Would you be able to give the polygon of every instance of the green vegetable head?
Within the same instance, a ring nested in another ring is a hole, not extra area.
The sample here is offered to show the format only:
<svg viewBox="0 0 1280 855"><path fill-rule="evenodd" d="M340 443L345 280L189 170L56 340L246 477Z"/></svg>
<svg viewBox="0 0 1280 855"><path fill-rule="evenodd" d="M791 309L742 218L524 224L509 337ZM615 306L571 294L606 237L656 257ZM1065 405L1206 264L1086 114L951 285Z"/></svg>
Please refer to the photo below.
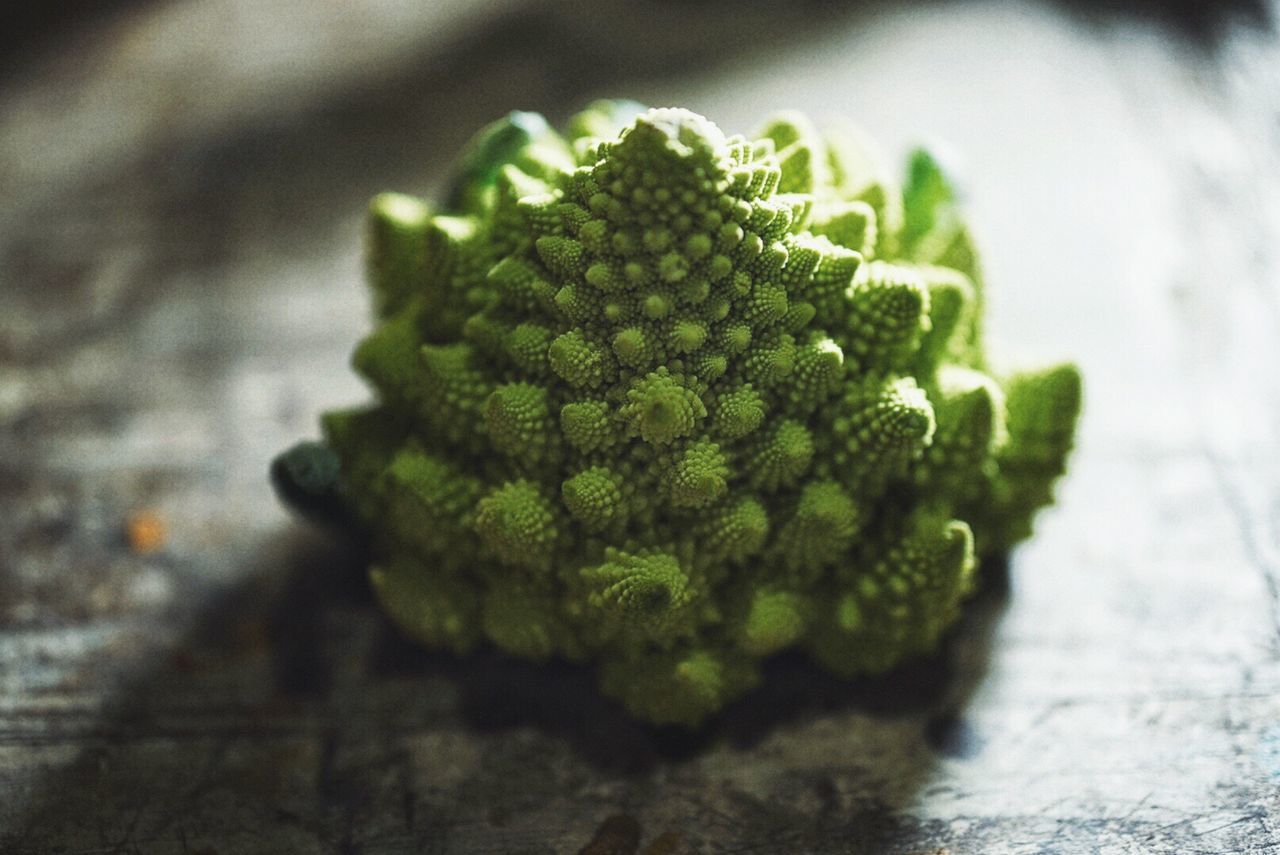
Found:
<svg viewBox="0 0 1280 855"><path fill-rule="evenodd" d="M276 474L305 471L311 480L286 494L341 502L373 533L377 562L371 578L386 609L405 632L428 644L463 651L482 639L523 658L562 656L599 663L603 688L647 720L695 725L754 683L760 657L798 645L840 675L879 671L933 647L972 587L975 555L1002 551L1029 534L1033 511L1048 502L1070 446L1080 401L1080 377L1070 365L999 380L988 374L981 344L981 274L950 182L927 152L913 154L905 190L886 178L853 137L821 135L799 115L774 118L754 137L730 136L690 111L600 102L574 118L561 136L536 115L517 113L481 132L464 157L447 212L398 193L379 196L371 203L368 254L378 326L355 350L354 365L376 391L374 405L324 416L325 447L290 457ZM339 462L334 483L314 484L325 460L326 450Z"/></svg>

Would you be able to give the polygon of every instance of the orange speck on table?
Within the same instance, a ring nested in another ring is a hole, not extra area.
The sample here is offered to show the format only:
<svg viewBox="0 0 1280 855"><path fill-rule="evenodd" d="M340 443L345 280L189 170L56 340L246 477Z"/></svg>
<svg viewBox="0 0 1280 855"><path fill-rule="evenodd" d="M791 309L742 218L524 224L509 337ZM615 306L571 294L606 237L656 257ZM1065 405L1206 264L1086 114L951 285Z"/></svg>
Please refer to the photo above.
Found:
<svg viewBox="0 0 1280 855"><path fill-rule="evenodd" d="M153 509L142 509L131 513L126 522L126 533L129 546L134 552L144 554L154 552L165 544L167 533L166 523L159 512Z"/></svg>

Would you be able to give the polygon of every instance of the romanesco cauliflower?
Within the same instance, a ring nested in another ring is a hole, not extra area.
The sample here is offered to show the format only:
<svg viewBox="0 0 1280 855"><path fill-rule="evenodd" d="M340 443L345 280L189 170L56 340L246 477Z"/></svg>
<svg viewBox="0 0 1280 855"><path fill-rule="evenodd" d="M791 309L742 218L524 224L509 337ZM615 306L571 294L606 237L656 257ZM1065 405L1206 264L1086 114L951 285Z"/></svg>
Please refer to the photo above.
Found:
<svg viewBox="0 0 1280 855"><path fill-rule="evenodd" d="M949 181L926 151L913 154L904 188L884 176L855 135L822 135L798 114L775 117L753 138L729 136L694 112L601 101L572 119L561 136L535 114L516 113L482 131L464 155L444 212L406 195L383 194L371 202L368 259L379 324L355 351L354 365L376 391L376 404L324 416L324 444L304 444L278 458L275 472L287 498L305 509L335 498L372 532L376 559L371 578L381 602L404 632L426 644L464 652L482 641L531 660L559 656L598 663L603 690L647 720L695 725L754 684L760 658L797 646L840 675L880 671L933 647L973 585L975 555L1000 552L1029 535L1032 513L1048 502L1070 447L1080 401L1080 378L1072 365L996 380L987 370L981 342L982 275Z"/></svg>

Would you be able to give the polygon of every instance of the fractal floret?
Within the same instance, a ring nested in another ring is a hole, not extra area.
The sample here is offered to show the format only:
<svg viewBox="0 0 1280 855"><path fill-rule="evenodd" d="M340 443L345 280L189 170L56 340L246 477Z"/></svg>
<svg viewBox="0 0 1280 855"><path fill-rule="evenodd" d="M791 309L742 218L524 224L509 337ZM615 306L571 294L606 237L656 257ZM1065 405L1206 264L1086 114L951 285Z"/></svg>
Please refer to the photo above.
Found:
<svg viewBox="0 0 1280 855"><path fill-rule="evenodd" d="M381 194L370 205L368 261L378 325L354 352L354 366L375 390L373 405L325 415L322 443L304 443L279 457L274 470L285 497L304 510L339 504L371 535L376 596L404 633L428 645L465 652L484 642L529 660L558 657L595 663L603 691L651 722L695 725L755 684L765 656L799 647L840 676L878 672L933 648L974 586L975 556L997 554L1029 535L1033 513L1048 502L1070 448L1080 401L1080 377L1072 365L1003 377L990 374L982 349L982 274L950 180L928 152L915 152L902 185L886 177L855 132L821 133L800 115L778 115L752 137L730 136L694 112L601 101L573 118L561 135L535 114L515 113L483 130L464 153L443 207L401 194Z"/></svg>

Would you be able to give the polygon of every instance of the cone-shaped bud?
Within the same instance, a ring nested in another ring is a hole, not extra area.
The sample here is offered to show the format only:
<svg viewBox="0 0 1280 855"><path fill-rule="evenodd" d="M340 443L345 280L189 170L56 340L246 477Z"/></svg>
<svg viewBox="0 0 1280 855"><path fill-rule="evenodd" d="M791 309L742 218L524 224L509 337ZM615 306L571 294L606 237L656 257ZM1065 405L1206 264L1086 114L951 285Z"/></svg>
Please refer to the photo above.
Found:
<svg viewBox="0 0 1280 855"><path fill-rule="evenodd" d="M378 315L387 317L403 306L412 294L425 292L428 282L428 232L431 221L430 210L423 200L400 193L384 193L374 197L369 208L366 242L366 261L369 281L376 297Z"/></svg>
<svg viewBox="0 0 1280 855"><path fill-rule="evenodd" d="M557 337L549 346L547 356L552 370L561 378L575 388L596 388L612 373L613 367L609 354L603 345L586 339L580 331L572 330Z"/></svg>
<svg viewBox="0 0 1280 855"><path fill-rule="evenodd" d="M610 408L606 401L583 401L567 403L561 408L560 423L565 440L571 445L583 452L591 452L611 446L618 438L617 431L612 422Z"/></svg>
<svg viewBox="0 0 1280 855"><path fill-rule="evenodd" d="M919 457L932 440L936 425L933 410L925 394L911 378L900 378L877 384L873 383L850 390L840 404L832 428L834 472L842 482L860 491L877 490L884 479L901 471L910 461Z"/></svg>
<svg viewBox="0 0 1280 855"><path fill-rule="evenodd" d="M778 423L758 444L749 458L748 480L755 487L768 493L795 483L806 473L813 458L814 447L812 434L802 423L789 419Z"/></svg>
<svg viewBox="0 0 1280 855"><path fill-rule="evenodd" d="M699 541L709 556L718 560L740 561L758 553L764 547L769 531L769 517L763 505L758 499L748 496L734 501L717 509L700 528Z"/></svg>
<svg viewBox="0 0 1280 855"><path fill-rule="evenodd" d="M763 588L755 591L740 631L740 642L744 649L755 656L766 656L790 646L804 635L811 606L806 597L790 592Z"/></svg>
<svg viewBox="0 0 1280 855"><path fill-rule="evenodd" d="M830 397L840 391L845 375L845 367L843 351L835 341L829 338L821 338L800 348L797 353L796 368L791 377L788 393L790 412L796 415L806 415L818 408Z"/></svg>
<svg viewBox="0 0 1280 855"><path fill-rule="evenodd" d="M607 467L595 466L581 472L566 480L562 486L562 495L565 506L573 517L590 531L600 531L623 520L626 508L623 499L623 480L617 473Z"/></svg>
<svg viewBox="0 0 1280 855"><path fill-rule="evenodd" d="M532 569L545 569L549 567L557 535L554 513L549 502L532 483L525 480L504 483L479 501L476 506L473 527L487 552L504 564Z"/></svg>
<svg viewBox="0 0 1280 855"><path fill-rule="evenodd" d="M666 445L678 437L688 435L708 413L698 394L684 385L680 379L669 374L665 367L635 381L627 393L626 403L619 409L619 414L627 425L629 432L654 445Z"/></svg>
<svg viewBox="0 0 1280 855"><path fill-rule="evenodd" d="M485 424L494 447L507 455L536 462L541 460L547 452L549 439L553 436L547 388L522 382L502 385L494 389L488 399L484 414Z"/></svg>
<svg viewBox="0 0 1280 855"><path fill-rule="evenodd" d="M813 571L848 559L848 552L856 536L866 521L866 514L841 485L833 481L817 481L805 485L798 501L790 516L780 529L776 546L781 562L795 571Z"/></svg>
<svg viewBox="0 0 1280 855"><path fill-rule="evenodd" d="M762 396L749 383L719 395L715 407L712 426L714 433L726 439L739 439L750 434L758 428L764 420L765 408Z"/></svg>
<svg viewBox="0 0 1280 855"><path fill-rule="evenodd" d="M914 515L904 537L887 545L882 557L852 580L847 592L835 601L815 638L814 651L823 663L839 673L881 672L907 657L931 649L944 628L955 619L961 600L971 590L974 559L972 534L966 524L925 510Z"/></svg>
<svg viewBox="0 0 1280 855"><path fill-rule="evenodd" d="M634 554L611 548L605 551L605 563L581 570L582 579L593 589L588 600L593 605L615 612L627 622L640 627L657 629L670 622L689 602L688 578L674 557L662 552Z"/></svg>
<svg viewBox="0 0 1280 855"><path fill-rule="evenodd" d="M728 462L721 448L715 443L703 440L690 445L676 460L667 478L672 503L678 507L706 507L719 499L727 492Z"/></svg>

